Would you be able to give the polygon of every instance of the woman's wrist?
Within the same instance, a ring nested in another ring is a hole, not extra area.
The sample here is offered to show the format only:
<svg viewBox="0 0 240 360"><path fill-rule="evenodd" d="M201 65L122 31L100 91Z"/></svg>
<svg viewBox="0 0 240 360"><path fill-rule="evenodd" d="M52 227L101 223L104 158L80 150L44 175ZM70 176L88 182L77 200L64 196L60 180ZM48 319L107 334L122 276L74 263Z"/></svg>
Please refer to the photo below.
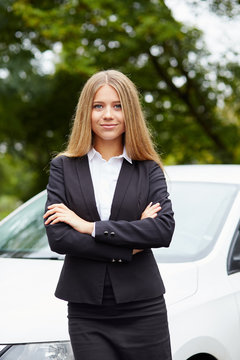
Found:
<svg viewBox="0 0 240 360"><path fill-rule="evenodd" d="M91 235L93 231L94 227L94 223L93 222L89 222L79 217L70 225L74 228L74 229L81 233L86 234L87 234Z"/></svg>
<svg viewBox="0 0 240 360"><path fill-rule="evenodd" d="M83 230L82 232L90 235L92 234L94 227L94 223L92 222L85 221L84 225Z"/></svg>

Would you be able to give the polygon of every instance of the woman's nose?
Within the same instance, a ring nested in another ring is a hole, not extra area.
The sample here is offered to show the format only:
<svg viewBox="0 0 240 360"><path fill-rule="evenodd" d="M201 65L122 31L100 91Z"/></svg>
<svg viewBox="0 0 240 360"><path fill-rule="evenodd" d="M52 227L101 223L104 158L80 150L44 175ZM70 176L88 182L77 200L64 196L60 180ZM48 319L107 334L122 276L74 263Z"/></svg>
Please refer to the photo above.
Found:
<svg viewBox="0 0 240 360"><path fill-rule="evenodd" d="M110 106L106 106L104 114L104 118L110 118L111 120L112 116L112 111Z"/></svg>

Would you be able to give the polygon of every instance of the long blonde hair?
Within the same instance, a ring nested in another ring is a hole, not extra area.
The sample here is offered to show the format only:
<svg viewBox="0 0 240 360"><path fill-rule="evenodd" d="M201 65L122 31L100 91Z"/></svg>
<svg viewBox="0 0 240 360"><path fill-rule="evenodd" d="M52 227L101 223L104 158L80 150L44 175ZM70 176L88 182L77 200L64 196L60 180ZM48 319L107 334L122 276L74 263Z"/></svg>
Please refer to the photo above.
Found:
<svg viewBox="0 0 240 360"><path fill-rule="evenodd" d="M162 165L160 157L157 153L154 148L149 129L147 127L140 103L137 89L131 80L121 72L114 70L108 70L104 71L101 71L90 77L83 88L79 98L73 125L66 150L58 155L65 155L71 157L76 157L85 155L91 148L93 143L91 125L91 117L93 101L95 95L99 88L106 84L110 85L115 89L119 96L123 111L125 126L125 145L128 156L133 160L153 160L159 164L161 168Z"/></svg>

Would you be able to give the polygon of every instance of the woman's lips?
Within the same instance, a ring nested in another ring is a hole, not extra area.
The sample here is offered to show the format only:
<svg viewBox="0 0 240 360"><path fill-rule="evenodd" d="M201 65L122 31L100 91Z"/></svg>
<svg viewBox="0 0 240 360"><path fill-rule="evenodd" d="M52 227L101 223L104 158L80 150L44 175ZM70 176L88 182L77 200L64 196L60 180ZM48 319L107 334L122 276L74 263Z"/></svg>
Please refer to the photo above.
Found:
<svg viewBox="0 0 240 360"><path fill-rule="evenodd" d="M105 129L109 130L114 128L118 125L116 124L101 124L101 128L102 127Z"/></svg>

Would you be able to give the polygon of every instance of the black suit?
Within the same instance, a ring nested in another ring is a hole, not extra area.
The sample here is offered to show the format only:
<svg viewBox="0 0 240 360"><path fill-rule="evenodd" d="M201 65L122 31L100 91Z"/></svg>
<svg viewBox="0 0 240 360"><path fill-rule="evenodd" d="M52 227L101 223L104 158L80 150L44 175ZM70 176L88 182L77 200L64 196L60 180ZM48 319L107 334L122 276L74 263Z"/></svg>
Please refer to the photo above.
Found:
<svg viewBox="0 0 240 360"><path fill-rule="evenodd" d="M154 161L135 161L131 164L124 160L119 176L112 205L110 219L106 221L100 221L96 206L87 155L82 157L74 158L63 156L58 157L52 160L48 187L48 198L46 206L56 203L63 203L85 220L96 222L96 237L80 233L64 223L46 226L50 246L53 251L66 255L56 292L57 297L72 302L95 304L101 304L106 270L108 270L117 303L153 298L163 294L165 290L158 268L151 250L152 247L169 247L174 228L173 213L167 191L164 175L159 166ZM140 221L141 214L146 207L151 202L160 202L162 208L155 219L149 218ZM145 249L140 253L132 256L132 249Z"/></svg>

